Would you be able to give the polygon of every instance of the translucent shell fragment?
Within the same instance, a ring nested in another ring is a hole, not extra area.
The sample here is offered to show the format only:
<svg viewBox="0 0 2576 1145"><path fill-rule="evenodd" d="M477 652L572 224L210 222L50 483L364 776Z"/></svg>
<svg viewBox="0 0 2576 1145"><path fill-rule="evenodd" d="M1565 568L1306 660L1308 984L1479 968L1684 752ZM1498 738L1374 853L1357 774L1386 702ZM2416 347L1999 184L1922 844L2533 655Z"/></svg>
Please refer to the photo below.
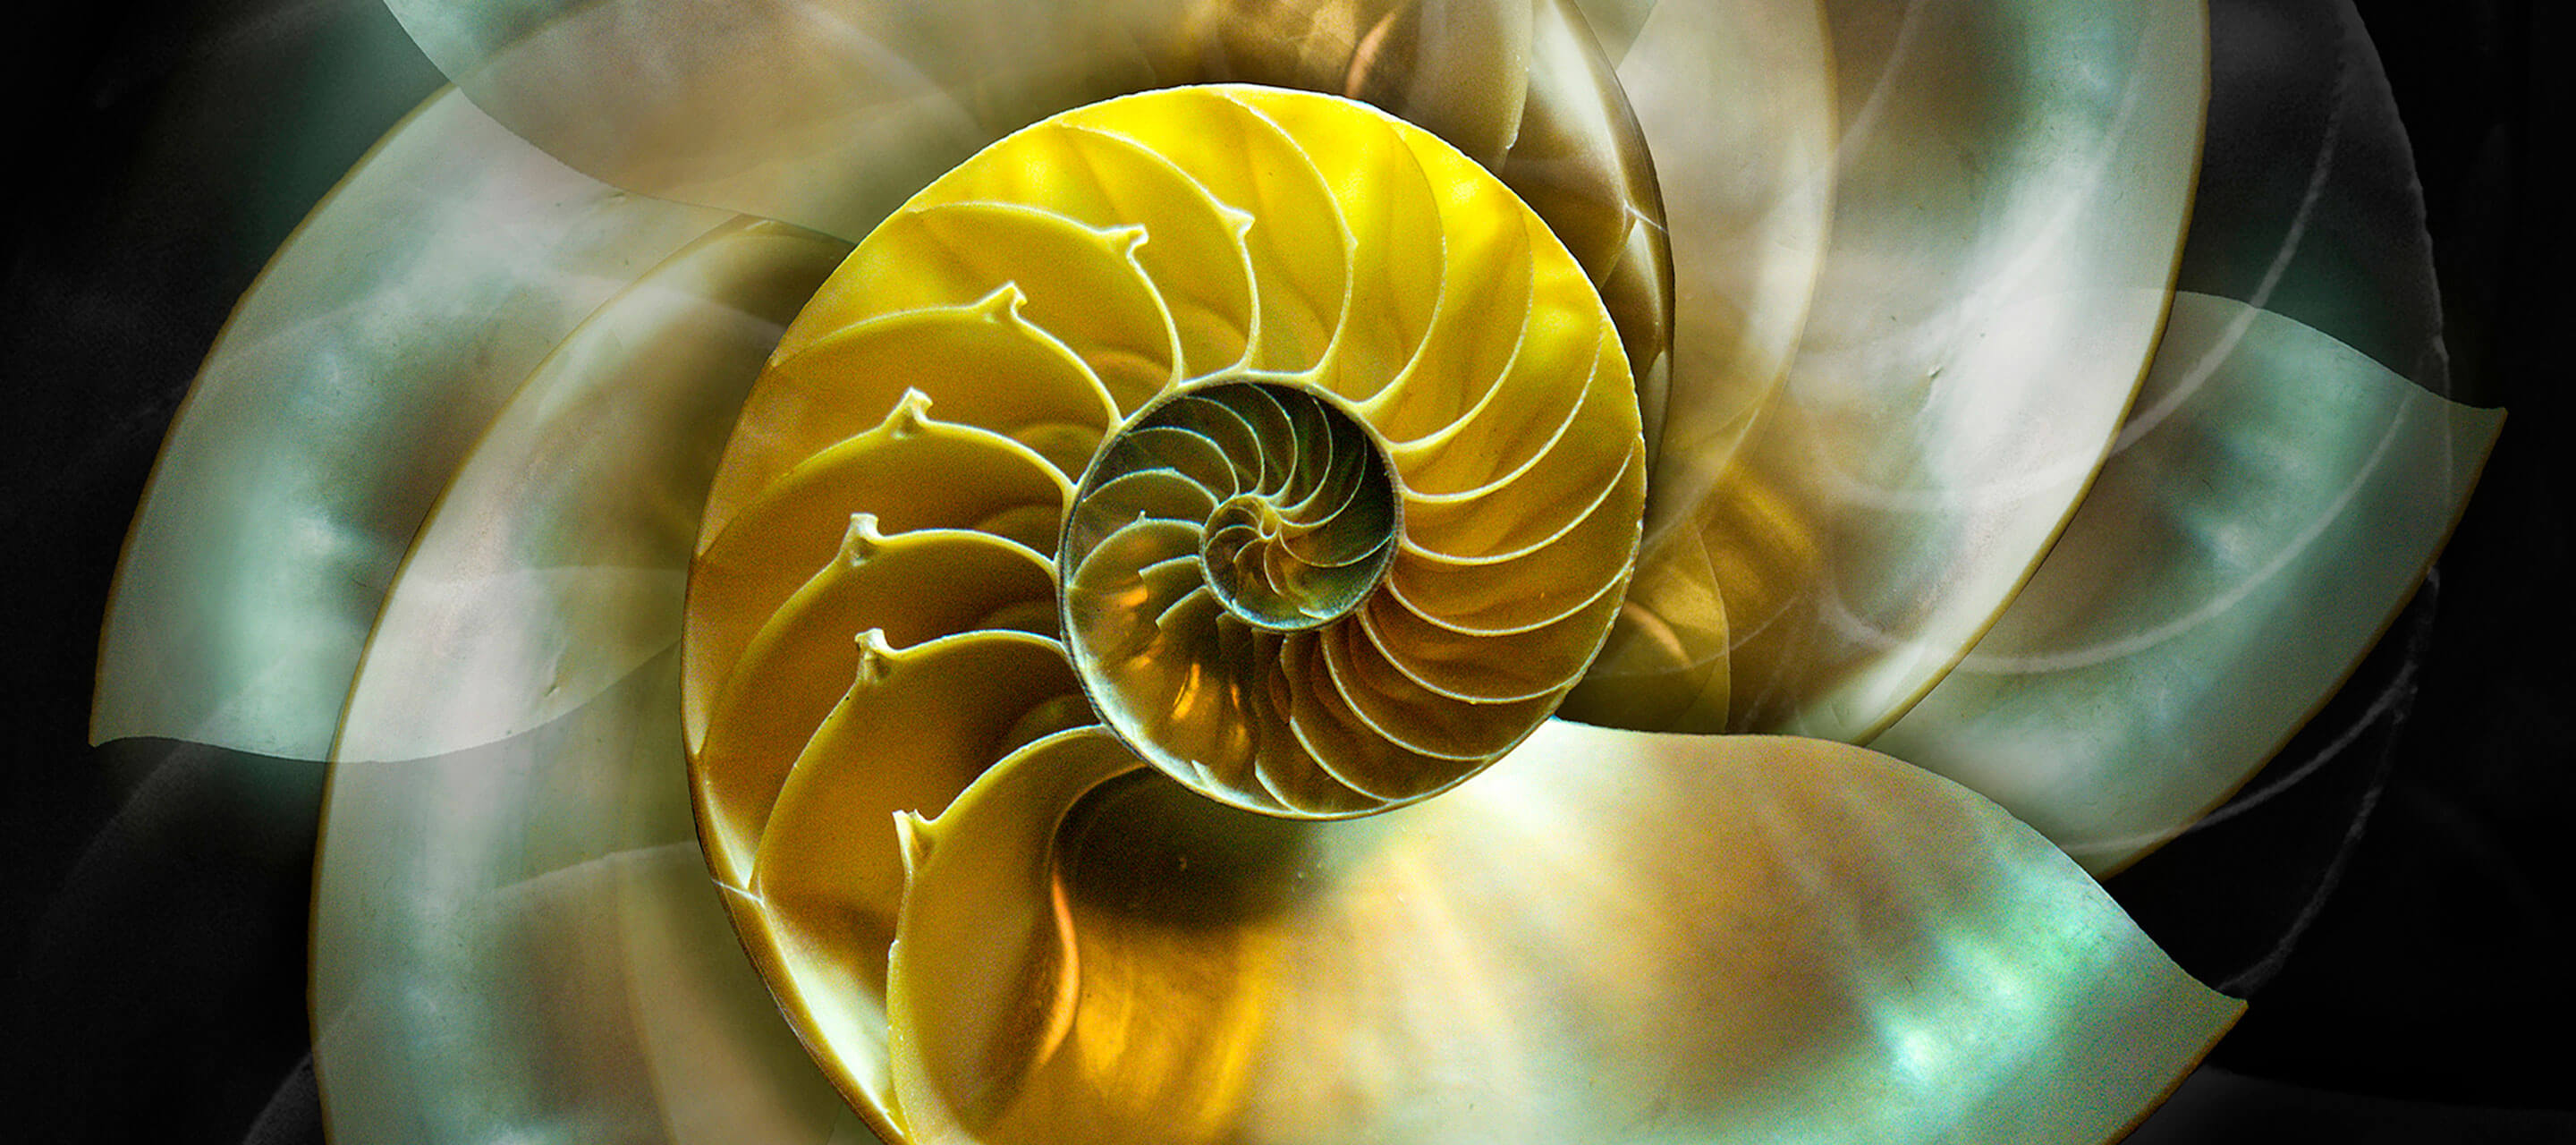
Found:
<svg viewBox="0 0 2576 1145"><path fill-rule="evenodd" d="M1480 771L1542 725L1598 652L1622 599L1640 535L1646 470L1639 406L1619 333L1582 268L1537 216L1481 165L1424 131L1357 102L1273 88L1176 88L1078 109L1013 134L926 188L857 247L789 327L749 396L711 488L690 580L680 691L701 840L755 961L844 1094L892 1126L882 990L906 869L895 813L936 814L990 766L1055 733L1105 722L1110 743L1225 804L1285 817L1346 817L1420 800Z"/></svg>
<svg viewBox="0 0 2576 1145"><path fill-rule="evenodd" d="M1725 328L1696 321L1684 293L1665 449L1631 611L1603 659L1609 678L1570 709L1578 718L1647 730L1792 734L1868 743L1929 691L2007 607L2071 517L2108 451L2153 354L2190 213L2207 92L2207 22L2203 4L2054 0L1929 0L1917 4L1819 3L1835 110L1830 227L1817 248L1792 227L1737 260L1813 288L1774 388L1699 366L1759 364L1784 311L1749 303L1747 337L1728 358L1704 358L1687 346ZM1631 59L1687 28L1688 4L1657 6ZM1695 181L1664 166L1678 223L1697 215ZM1677 244L1686 290L1714 243ZM1795 60L1805 38L1781 35L1774 60Z"/></svg>

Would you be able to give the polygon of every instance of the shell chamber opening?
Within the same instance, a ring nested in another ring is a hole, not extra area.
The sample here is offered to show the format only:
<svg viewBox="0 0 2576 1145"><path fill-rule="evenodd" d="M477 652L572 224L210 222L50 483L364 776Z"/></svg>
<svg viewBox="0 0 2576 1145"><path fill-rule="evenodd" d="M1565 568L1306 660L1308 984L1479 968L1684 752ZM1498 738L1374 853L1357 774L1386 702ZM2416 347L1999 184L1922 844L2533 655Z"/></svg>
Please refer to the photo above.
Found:
<svg viewBox="0 0 2576 1145"><path fill-rule="evenodd" d="M1130 624L1139 601L1155 597L1144 581L1186 579L1193 555L1201 584L1163 610L1180 609L1203 590L1236 622L1279 634L1317 628L1351 614L1382 581L1395 548L1399 509L1385 455L1364 426L1320 395L1284 384L1225 382L1186 391L1145 411L1109 442L1088 470L1068 516L1058 566L1067 633L1082 655L1104 660L1154 654ZM1172 545L1194 531L1194 553L1173 553Z"/></svg>

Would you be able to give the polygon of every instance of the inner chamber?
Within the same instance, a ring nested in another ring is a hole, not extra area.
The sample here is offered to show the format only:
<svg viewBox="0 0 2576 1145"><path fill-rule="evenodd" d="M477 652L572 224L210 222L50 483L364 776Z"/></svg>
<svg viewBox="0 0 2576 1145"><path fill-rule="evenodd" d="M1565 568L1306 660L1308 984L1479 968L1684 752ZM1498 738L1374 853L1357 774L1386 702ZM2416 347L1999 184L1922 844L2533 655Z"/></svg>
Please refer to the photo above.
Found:
<svg viewBox="0 0 2576 1145"><path fill-rule="evenodd" d="M1325 396L1284 383L1225 381L1185 390L1142 412L1103 447L1078 488L1058 557L1060 596L1067 644L1103 717L1163 767L1205 789L1238 791L1279 810L1252 775L1227 775L1254 758L1292 750L1290 743L1260 743L1262 728L1289 734L1289 698L1247 668L1278 665L1290 640L1300 644L1359 609L1383 581L1396 547L1400 512L1387 459L1368 430Z"/></svg>

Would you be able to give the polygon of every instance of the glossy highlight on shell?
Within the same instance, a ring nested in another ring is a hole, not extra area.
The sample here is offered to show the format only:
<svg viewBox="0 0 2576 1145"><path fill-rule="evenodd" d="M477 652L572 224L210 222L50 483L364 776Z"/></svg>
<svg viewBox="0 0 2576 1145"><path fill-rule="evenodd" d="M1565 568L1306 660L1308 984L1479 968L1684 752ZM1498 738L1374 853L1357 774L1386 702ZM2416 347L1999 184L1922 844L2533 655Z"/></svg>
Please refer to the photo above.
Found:
<svg viewBox="0 0 2576 1145"><path fill-rule="evenodd" d="M1488 766L1545 721L1597 652L1621 599L1640 532L1646 465L1637 405L1618 331L1574 258L1499 180L1430 134L1355 102L1273 89L1205 86L1125 98L1063 114L1005 139L929 187L858 246L790 327L750 396L713 486L690 584L682 686L701 836L748 940L809 1032L855 1063L881 1062L882 1018L848 1012L850 977L873 1006L905 883L894 812L935 813L984 770L1048 734L1103 721L1134 755L1223 803L1300 819L1359 815L1423 799ZM843 1088L883 1101L882 1065L862 1065Z"/></svg>
<svg viewBox="0 0 2576 1145"><path fill-rule="evenodd" d="M2351 260L2351 244L2421 231L2409 167L2353 161L2352 124L2400 131L2367 54L2267 52L2333 92L2310 193L2272 209L2199 161L2202 128L2276 113L2208 99L2217 29L2197 1L1166 0L737 4L722 29L666 0L394 1L396 16L456 84L395 128L274 259L209 357L137 517L102 644L96 735L157 735L332 762L311 958L318 1072L336 1141L606 1139L658 1124L672 1140L1390 1143L1453 1140L2103 1141L2161 1098L2240 1008L2179 970L2094 882L2190 825L2265 761L2376 639L2456 520L2499 419L2445 393L2370 339L2419 255ZM2270 272L2258 284L2175 280L2186 245ZM2311 329L2273 280L2288 295L2366 302ZM2395 214L2357 232L2310 224L2358 205ZM2310 277L2369 265L2368 289Z"/></svg>

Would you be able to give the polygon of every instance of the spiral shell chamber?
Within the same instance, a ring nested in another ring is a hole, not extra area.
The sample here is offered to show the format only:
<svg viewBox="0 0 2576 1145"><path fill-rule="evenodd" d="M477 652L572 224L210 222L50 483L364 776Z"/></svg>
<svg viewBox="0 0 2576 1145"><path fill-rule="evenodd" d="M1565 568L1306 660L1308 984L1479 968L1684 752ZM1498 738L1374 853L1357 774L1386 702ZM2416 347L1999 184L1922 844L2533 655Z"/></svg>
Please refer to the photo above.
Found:
<svg viewBox="0 0 2576 1145"><path fill-rule="evenodd" d="M861 1110L891 1109L881 998L909 861L894 816L936 816L979 775L1081 725L1106 723L1116 745L1207 797L1278 817L1343 819L1426 799L1488 766L1543 724L1600 648L1631 572L1642 520L1646 449L1622 337L1582 267L1529 207L1475 161L1405 121L1339 97L1230 85L1167 89L1075 109L1010 135L923 190L856 248L790 326L747 400L713 484L690 579L681 704L701 839L746 944L799 1032Z"/></svg>
<svg viewBox="0 0 2576 1145"><path fill-rule="evenodd" d="M1181 115L1251 115L1282 130L1313 177L1282 181L1246 225L1250 307L1223 327L1241 333L1241 356L1136 410L1093 461L1076 495L1058 558L1067 649L1101 717L1142 757L1199 792L1251 810L1310 819L1364 814L1428 797L1490 763L1545 720L1597 651L1633 559L1643 488L1643 449L1625 357L1602 304L1542 223L1479 167L1402 121L1337 101L1260 89L1206 89L1244 110L1196 107ZM1258 254L1265 227L1302 216L1302 225L1344 237L1341 265ZM1526 315L1504 339L1490 316ZM1228 205L1254 196L1210 187Z"/></svg>
<svg viewBox="0 0 2576 1145"><path fill-rule="evenodd" d="M806 681L834 672L786 637L826 610L849 632L877 629L918 641L965 635L984 621L961 612L929 625L859 614L906 611L897 593L866 609L827 608L824 570L865 562L833 523L860 512L886 537L928 525L980 532L1054 560L1060 617L1031 622L1037 600L976 599L1009 627L1063 640L1084 697L1137 754L1201 792L1244 808L1301 818L1357 815L1427 798L1500 757L1548 716L1597 653L1634 561L1646 475L1639 409L1620 334L1583 270L1529 208L1476 163L1420 129L1363 105L1304 93L1231 84L1166 90L1077 109L1014 134L927 188L862 244L789 331L747 407L711 496L694 584L685 704L718 873L739 873L754 846L767 805L833 703L829 690L786 686L768 667L794 657ZM750 764L726 723L764 723ZM929 475L937 494L899 489ZM1071 495L1050 507L1053 474Z"/></svg>

